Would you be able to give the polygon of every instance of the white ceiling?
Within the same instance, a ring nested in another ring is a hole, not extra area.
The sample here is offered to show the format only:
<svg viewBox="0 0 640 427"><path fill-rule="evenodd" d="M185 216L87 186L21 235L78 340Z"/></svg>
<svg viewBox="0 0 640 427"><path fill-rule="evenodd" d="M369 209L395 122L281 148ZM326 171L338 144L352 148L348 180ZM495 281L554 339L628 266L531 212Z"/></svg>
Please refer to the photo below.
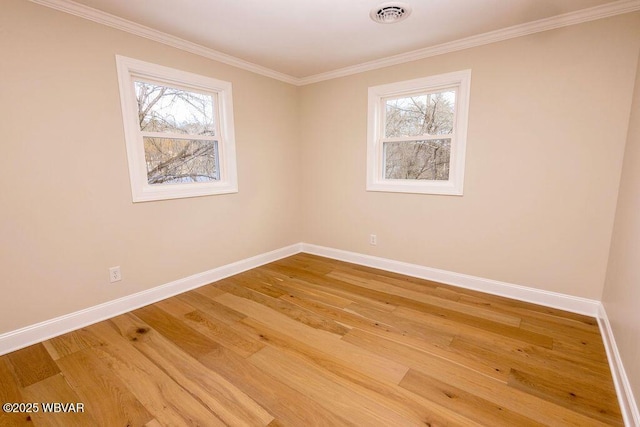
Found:
<svg viewBox="0 0 640 427"><path fill-rule="evenodd" d="M396 55L440 45L493 31L567 14L567 20L590 8L620 10L622 6L636 10L640 8L640 0L403 0L413 8L410 18L396 24L386 25L375 23L368 16L372 8L389 0L75 0L75 2L240 59L300 79ZM32 0L41 3L73 3L68 0L43 1Z"/></svg>

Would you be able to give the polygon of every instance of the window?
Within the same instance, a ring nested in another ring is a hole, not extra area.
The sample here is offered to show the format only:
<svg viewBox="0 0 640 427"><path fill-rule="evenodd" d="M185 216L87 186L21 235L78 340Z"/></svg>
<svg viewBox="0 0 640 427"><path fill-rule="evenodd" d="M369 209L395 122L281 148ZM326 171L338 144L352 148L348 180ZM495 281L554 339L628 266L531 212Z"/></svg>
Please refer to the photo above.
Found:
<svg viewBox="0 0 640 427"><path fill-rule="evenodd" d="M116 56L123 117L133 201L137 202L237 192L232 96L230 83L121 56Z"/></svg>
<svg viewBox="0 0 640 427"><path fill-rule="evenodd" d="M450 73L373 87L369 88L367 167L367 191L379 191L455 195L463 195L463 187L466 137L471 70Z"/></svg>

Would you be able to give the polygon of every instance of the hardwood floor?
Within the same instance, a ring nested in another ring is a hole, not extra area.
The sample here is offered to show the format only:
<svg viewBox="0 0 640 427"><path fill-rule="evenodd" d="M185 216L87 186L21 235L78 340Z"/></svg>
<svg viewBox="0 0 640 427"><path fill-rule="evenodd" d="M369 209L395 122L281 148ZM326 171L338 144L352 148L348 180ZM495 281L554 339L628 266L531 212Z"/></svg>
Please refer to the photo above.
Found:
<svg viewBox="0 0 640 427"><path fill-rule="evenodd" d="M305 254L298 254L198 289L0 357L0 402L39 403L39 412L16 414L0 413L0 425L81 426L241 425L262 426L352 425L357 426L583 426L623 425L597 322L592 318ZM42 403L84 403L84 412L45 413Z"/></svg>

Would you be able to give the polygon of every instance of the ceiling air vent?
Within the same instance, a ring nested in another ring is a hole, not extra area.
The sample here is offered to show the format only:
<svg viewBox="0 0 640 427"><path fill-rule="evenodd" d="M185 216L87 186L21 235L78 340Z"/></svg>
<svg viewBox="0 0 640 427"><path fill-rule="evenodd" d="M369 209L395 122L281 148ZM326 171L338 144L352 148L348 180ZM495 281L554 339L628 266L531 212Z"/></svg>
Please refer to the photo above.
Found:
<svg viewBox="0 0 640 427"><path fill-rule="evenodd" d="M388 3L384 3L372 9L370 13L371 19L378 23L389 24L399 22L407 18L411 12L411 7L405 3L393 2Z"/></svg>

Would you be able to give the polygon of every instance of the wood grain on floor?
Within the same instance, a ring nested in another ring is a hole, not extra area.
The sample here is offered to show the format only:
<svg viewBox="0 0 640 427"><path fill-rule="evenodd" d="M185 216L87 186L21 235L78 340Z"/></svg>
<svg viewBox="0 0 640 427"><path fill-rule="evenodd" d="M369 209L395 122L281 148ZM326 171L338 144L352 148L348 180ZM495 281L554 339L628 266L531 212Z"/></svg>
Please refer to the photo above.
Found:
<svg viewBox="0 0 640 427"><path fill-rule="evenodd" d="M593 318L305 254L299 254L0 357L0 401L38 404L38 413L0 413L0 426L162 426L166 425L293 426L588 426L623 425L622 419L597 322ZM44 412L43 403L82 403L84 412Z"/></svg>

